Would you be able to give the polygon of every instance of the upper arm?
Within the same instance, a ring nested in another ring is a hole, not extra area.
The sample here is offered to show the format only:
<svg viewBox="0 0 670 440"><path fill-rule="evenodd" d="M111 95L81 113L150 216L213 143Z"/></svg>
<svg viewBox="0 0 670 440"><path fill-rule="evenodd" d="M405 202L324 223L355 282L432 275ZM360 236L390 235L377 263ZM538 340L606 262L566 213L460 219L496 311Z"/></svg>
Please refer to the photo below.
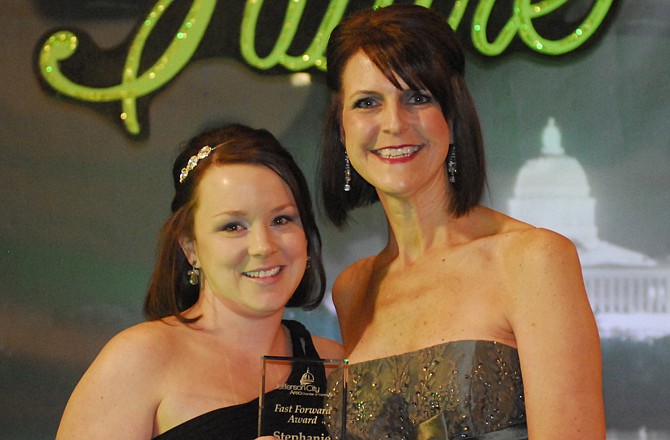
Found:
<svg viewBox="0 0 670 440"><path fill-rule="evenodd" d="M95 438L96 439L147 439L152 437L155 411L158 403L154 378L160 375L148 362L156 358L151 355L152 344L135 329L124 331L109 341L82 377L72 394L65 409L56 438L70 440Z"/></svg>
<svg viewBox="0 0 670 440"><path fill-rule="evenodd" d="M605 439L605 433L600 342L594 317L587 298L577 253L573 244L563 236L544 230L535 230L527 233L514 247L515 251L508 269L511 274L507 314L516 339L521 362L530 437L543 439L574 438Z"/></svg>

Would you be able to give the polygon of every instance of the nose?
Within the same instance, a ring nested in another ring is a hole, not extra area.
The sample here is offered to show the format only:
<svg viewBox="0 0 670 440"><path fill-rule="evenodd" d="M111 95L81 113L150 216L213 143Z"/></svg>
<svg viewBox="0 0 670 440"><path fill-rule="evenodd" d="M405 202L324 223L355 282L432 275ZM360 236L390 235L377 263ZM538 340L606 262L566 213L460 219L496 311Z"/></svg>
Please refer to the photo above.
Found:
<svg viewBox="0 0 670 440"><path fill-rule="evenodd" d="M248 251L251 256L264 256L272 254L276 250L277 246L273 232L270 227L265 227L259 226L250 231L249 238L249 247Z"/></svg>
<svg viewBox="0 0 670 440"><path fill-rule="evenodd" d="M382 122L383 126L383 131L390 134L397 134L402 132L406 128L409 114L407 109L400 102L388 102L384 107L382 114L383 120Z"/></svg>

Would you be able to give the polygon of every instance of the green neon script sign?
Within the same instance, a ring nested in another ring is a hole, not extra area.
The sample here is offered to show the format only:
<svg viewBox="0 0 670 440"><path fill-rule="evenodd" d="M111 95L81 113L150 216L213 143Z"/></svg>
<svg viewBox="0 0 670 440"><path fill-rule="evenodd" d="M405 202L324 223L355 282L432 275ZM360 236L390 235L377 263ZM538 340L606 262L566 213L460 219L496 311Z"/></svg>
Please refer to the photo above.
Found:
<svg viewBox="0 0 670 440"><path fill-rule="evenodd" d="M78 83L60 70L60 65L78 50L79 38L74 32L66 30L55 32L44 42L39 53L39 73L46 83L57 92L76 100L94 103L121 102L122 112L118 115L129 134L138 135L141 129L137 113L137 99L150 94L169 83L191 61L210 23L217 4L217 0L195 0L166 49L154 64L140 72L139 67L148 38L165 12L172 4L174 0L158 0L145 18L131 42L118 84L107 87L90 87ZM611 7L613 0L595 0L587 16L569 35L557 40L542 38L532 21L552 13L569 0L547 0L541 1L515 0L512 15L497 36L491 42L486 33L497 0L480 0L476 5L470 30L473 45L482 55L495 56L502 54L517 35L530 50L547 55L561 55L575 50L595 34ZM348 5L348 0L331 0L311 43L301 55L290 55L289 50L294 40L308 0L287 0L286 12L283 24L272 51L264 57L258 55L255 42L258 20L264 0L247 0L240 28L240 53L245 62L257 69L266 70L280 66L291 72L298 72L314 68L324 72L328 66L324 55L329 35L342 18ZM458 29L469 4L469 0L456 0L447 20L452 29ZM392 4L394 0L376 0L371 6L383 7ZM430 8L433 0L416 0L415 4Z"/></svg>

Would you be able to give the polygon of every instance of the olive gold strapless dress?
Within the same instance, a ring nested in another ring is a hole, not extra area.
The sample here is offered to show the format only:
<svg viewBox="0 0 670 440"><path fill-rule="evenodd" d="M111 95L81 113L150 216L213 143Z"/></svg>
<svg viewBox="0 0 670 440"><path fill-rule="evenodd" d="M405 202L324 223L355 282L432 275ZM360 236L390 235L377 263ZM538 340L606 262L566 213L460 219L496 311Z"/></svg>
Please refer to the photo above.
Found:
<svg viewBox="0 0 670 440"><path fill-rule="evenodd" d="M527 439L527 435L523 385L517 350L504 344L489 341L465 340L446 343L412 352L349 365L348 373L346 440L378 440L382 439L407 440L448 440L455 439L516 440ZM332 374L328 382L341 380L341 372ZM331 423L337 424L336 417Z"/></svg>

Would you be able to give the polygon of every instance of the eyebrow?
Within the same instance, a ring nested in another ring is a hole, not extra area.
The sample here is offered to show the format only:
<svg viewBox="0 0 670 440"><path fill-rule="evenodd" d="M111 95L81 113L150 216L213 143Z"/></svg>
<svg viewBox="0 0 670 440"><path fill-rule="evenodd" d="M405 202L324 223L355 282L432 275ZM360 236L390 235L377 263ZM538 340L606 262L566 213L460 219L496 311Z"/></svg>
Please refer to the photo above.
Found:
<svg viewBox="0 0 670 440"><path fill-rule="evenodd" d="M228 211L223 211L215 214L213 217L218 217L226 215L234 217L237 216L244 216L246 213L246 211L238 210L232 210ZM293 208L298 210L297 204L291 203L287 203L278 206L274 208L269 212L275 213L280 212L288 208Z"/></svg>
<svg viewBox="0 0 670 440"><path fill-rule="evenodd" d="M380 93L370 90L364 89L362 90L355 90L350 93L350 94L346 96L350 99L357 96L358 95L375 95Z"/></svg>

